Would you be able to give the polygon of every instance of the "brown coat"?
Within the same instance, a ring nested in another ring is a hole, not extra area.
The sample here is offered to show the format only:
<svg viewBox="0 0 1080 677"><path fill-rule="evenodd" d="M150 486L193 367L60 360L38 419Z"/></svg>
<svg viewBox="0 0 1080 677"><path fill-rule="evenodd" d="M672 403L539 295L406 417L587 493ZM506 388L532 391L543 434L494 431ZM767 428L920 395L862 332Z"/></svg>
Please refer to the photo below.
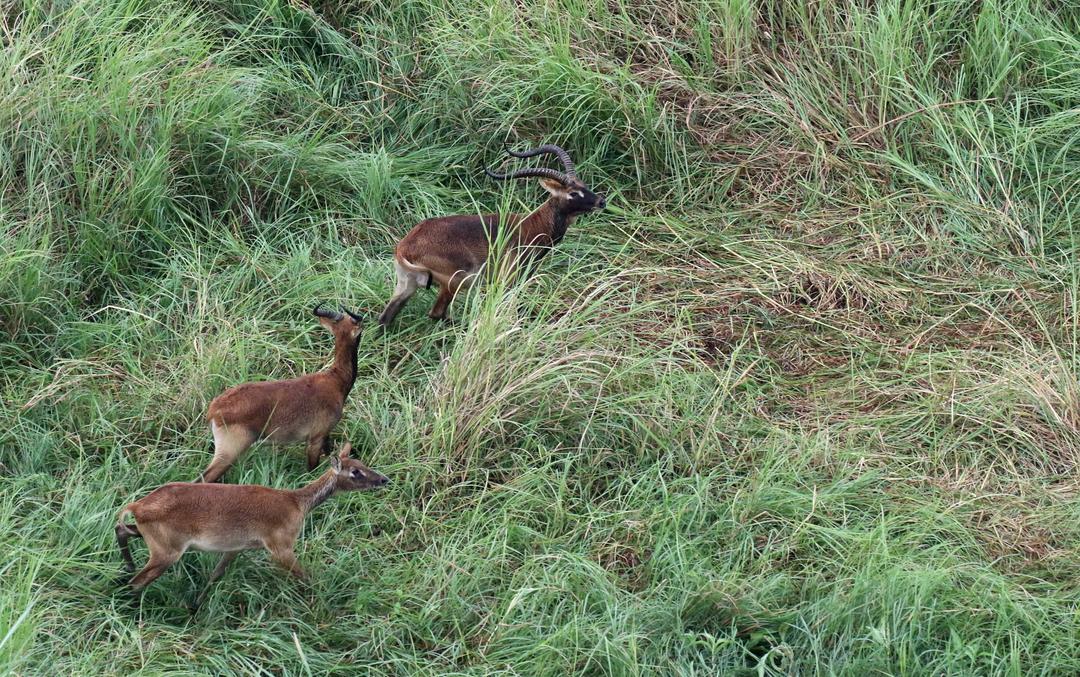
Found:
<svg viewBox="0 0 1080 677"><path fill-rule="evenodd" d="M345 402L356 378L358 340L362 326L358 318L341 316L337 319L320 316L318 321L333 333L335 341L333 365L327 370L286 380L246 383L228 389L210 403L207 417L214 439L215 449L214 458L201 476L203 482L215 482L256 440L265 439L282 444L306 442L309 471L316 466L321 455L329 449L331 431L341 418Z"/></svg>
<svg viewBox="0 0 1080 677"><path fill-rule="evenodd" d="M387 483L387 478L349 456L352 446L346 443L339 455L332 457L332 467L311 483L297 490L284 490L255 485L187 483L170 483L129 504L120 512L115 530L119 546L129 572L135 569L128 542L131 537L144 537L150 551L149 563L129 582L134 590L139 591L158 577L189 549L224 553L207 585L221 575L230 561L242 550L265 547L276 562L296 576L305 575L295 558L294 547L307 513L337 492L379 487ZM127 517L134 517L134 524L127 523Z"/></svg>
<svg viewBox="0 0 1080 677"><path fill-rule="evenodd" d="M432 319L443 319L458 290L469 285L491 257L491 245L500 240L500 228L507 229L505 241L511 264L531 267L562 240L567 230L577 216L604 207L604 198L593 193L576 179L568 179L570 185L551 179L542 179L541 183L551 196L536 210L528 215L510 214L501 222L498 214L449 216L427 219L417 224L400 240L395 249L395 267L397 282L393 296L379 318L380 325L389 324L419 286L428 287L434 280L440 287L440 292L429 314Z"/></svg>

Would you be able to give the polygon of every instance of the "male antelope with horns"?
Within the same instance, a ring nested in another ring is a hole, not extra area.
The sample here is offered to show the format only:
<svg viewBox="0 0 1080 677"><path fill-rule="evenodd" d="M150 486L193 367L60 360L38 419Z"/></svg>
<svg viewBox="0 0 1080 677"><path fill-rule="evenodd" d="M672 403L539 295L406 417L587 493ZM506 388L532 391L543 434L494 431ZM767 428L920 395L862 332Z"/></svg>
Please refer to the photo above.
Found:
<svg viewBox="0 0 1080 677"><path fill-rule="evenodd" d="M396 246L394 262L397 280L393 296L379 318L380 325L388 325L420 286L428 287L433 280L441 288L429 315L433 319L445 319L449 306L458 290L470 283L489 258L491 245L497 239L501 222L510 231L507 235L508 253L520 263L535 262L561 241L567 229L578 215L603 209L606 205L605 197L589 189L578 177L569 154L559 146L549 144L524 152L505 151L514 158L528 158L540 155L554 155L562 162L564 172L533 166L502 174L485 168L486 175L496 180L536 177L551 196L540 207L528 215L512 214L461 215L433 218L418 223Z"/></svg>
<svg viewBox="0 0 1080 677"><path fill-rule="evenodd" d="M322 453L329 453L331 442L329 434L341 418L344 405L357 376L357 348L362 326L362 317L344 308L340 312L324 309L321 303L314 307L313 314L334 336L334 362L328 370L284 380L245 383L228 389L213 400L208 409L207 417L214 439L215 450L213 460L200 477L203 482L214 482L256 441L264 439L281 444L306 442L308 470L315 468Z"/></svg>

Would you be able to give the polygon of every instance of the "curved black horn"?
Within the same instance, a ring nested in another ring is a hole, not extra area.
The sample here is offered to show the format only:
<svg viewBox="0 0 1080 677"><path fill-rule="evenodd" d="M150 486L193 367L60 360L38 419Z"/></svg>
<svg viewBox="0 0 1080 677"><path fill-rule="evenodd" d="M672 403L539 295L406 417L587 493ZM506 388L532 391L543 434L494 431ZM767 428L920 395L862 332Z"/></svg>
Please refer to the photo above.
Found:
<svg viewBox="0 0 1080 677"><path fill-rule="evenodd" d="M354 313L345 307L341 305L341 310L345 313L349 315L356 323L362 322L363 318L361 315Z"/></svg>
<svg viewBox="0 0 1080 677"><path fill-rule="evenodd" d="M552 144L544 144L532 150L521 152L516 152L510 149L508 145L504 145L505 151L510 155L516 158L523 159L545 154L552 154L556 155L562 164L566 173L573 178L577 176L574 165L568 152L559 146Z"/></svg>
<svg viewBox="0 0 1080 677"><path fill-rule="evenodd" d="M319 302L313 309L313 313L315 316L322 317L336 321L341 320L344 316L340 313L325 309L322 308L323 303Z"/></svg>
<svg viewBox="0 0 1080 677"><path fill-rule="evenodd" d="M526 168L503 174L497 173L489 169L485 169L485 173L490 177L496 180L506 180L533 177L541 177L554 179L564 184L570 184L573 180L565 174L549 168Z"/></svg>

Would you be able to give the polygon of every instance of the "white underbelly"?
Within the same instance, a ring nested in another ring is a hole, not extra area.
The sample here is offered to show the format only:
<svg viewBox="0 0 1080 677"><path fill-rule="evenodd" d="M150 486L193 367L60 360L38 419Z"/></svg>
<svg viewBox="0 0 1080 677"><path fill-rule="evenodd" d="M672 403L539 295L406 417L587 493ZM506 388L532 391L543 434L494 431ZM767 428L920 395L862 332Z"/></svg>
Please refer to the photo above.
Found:
<svg viewBox="0 0 1080 677"><path fill-rule="evenodd" d="M255 548L261 546L260 541L244 538L237 538L235 539L195 539L189 542L188 548L199 551L214 552L232 552Z"/></svg>

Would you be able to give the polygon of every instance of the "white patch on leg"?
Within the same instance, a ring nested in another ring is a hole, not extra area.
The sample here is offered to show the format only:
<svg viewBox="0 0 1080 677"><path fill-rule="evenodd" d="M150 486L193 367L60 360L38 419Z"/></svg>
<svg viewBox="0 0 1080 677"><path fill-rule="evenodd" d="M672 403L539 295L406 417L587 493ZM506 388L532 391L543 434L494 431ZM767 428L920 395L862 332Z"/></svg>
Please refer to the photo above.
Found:
<svg viewBox="0 0 1080 677"><path fill-rule="evenodd" d="M211 419L210 424L216 452L221 446L225 434L221 427L220 428L215 420Z"/></svg>
<svg viewBox="0 0 1080 677"><path fill-rule="evenodd" d="M395 268L398 278L398 284L394 295L397 296L403 284L403 278L412 278L418 286L428 286L430 279L430 271L424 270L414 264L403 257L401 257L405 264L405 268L395 258Z"/></svg>
<svg viewBox="0 0 1080 677"><path fill-rule="evenodd" d="M416 273L402 266L399 262L395 260L395 269L397 276L397 282L390 302L403 301L411 297L415 292L420 282Z"/></svg>

